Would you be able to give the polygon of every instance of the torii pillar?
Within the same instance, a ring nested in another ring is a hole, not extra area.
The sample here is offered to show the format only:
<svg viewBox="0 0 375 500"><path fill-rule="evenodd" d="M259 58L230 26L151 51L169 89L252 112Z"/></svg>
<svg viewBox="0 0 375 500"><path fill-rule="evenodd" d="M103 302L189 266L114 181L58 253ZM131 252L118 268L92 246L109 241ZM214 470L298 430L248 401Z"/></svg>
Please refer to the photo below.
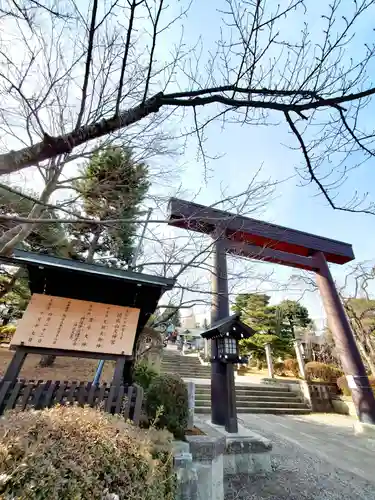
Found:
<svg viewBox="0 0 375 500"><path fill-rule="evenodd" d="M219 236L214 242L213 259L212 288L211 325L220 320L229 316L228 282L227 275L226 245L224 240ZM212 423L225 426L226 420L226 413L225 409L226 401L225 394L227 394L226 386L227 382L227 364L220 362L218 358L217 343L214 339L211 342L211 409Z"/></svg>
<svg viewBox="0 0 375 500"><path fill-rule="evenodd" d="M328 325L333 335L336 347L341 360L344 372L346 376L358 417L361 422L368 424L375 424L375 401L371 386L349 322L326 261L324 254L321 252L314 254L314 259L317 265L316 279L326 313Z"/></svg>

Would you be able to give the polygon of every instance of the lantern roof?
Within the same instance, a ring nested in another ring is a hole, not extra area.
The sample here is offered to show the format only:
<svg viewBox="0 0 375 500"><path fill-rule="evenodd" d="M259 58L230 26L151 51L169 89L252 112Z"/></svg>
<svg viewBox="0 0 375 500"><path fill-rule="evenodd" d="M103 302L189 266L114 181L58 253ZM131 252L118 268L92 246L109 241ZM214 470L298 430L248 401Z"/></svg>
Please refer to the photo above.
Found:
<svg viewBox="0 0 375 500"><path fill-rule="evenodd" d="M222 319L216 322L207 330L200 335L206 339L214 339L229 336L238 340L244 339L253 336L255 332L252 328L245 324L240 320L240 314L237 313Z"/></svg>

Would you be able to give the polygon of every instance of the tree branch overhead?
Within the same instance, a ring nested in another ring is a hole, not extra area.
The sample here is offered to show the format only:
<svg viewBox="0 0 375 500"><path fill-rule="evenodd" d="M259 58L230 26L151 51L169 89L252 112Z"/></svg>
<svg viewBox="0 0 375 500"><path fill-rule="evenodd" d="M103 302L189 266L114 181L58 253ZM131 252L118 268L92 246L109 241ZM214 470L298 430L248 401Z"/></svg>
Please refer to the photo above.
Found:
<svg viewBox="0 0 375 500"><path fill-rule="evenodd" d="M186 0L170 5L161 0L137 0L100 2L93 0L84 6L72 1L57 8L54 1L5 0L0 10L3 27L8 29L0 55L0 87L2 98L0 129L14 150L6 150L6 144L0 157L0 174L10 174L31 166L45 167L45 163L61 155L68 155L77 148L91 148L108 136L119 137L138 127L146 143L151 124L160 131L171 129L178 139L194 137L197 156L205 168L219 156L206 151L210 127L220 120L222 127L250 125L268 126L282 114L282 125L292 132L299 144L296 156L296 169L308 182L312 180L331 208L375 214L375 203L364 206L359 195L347 203L340 200L340 187L349 172L375 156L374 127L363 111L374 100L375 89L371 77L375 51L372 29L367 29L366 20L375 16L375 0L339 1L318 4L312 0L255 1L219 0L215 7L205 5L198 10L193 0ZM197 25L197 13L219 27L211 39L202 31L195 41L185 28ZM8 57L10 53L23 53L23 57ZM289 30L289 26L301 26L301 31Z"/></svg>

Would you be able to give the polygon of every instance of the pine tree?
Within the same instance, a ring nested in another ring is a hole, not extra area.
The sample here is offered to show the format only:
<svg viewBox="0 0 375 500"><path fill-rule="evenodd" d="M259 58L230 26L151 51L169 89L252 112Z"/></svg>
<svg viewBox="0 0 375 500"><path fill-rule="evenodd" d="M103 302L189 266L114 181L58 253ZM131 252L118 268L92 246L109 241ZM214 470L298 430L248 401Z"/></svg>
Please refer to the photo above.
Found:
<svg viewBox="0 0 375 500"><path fill-rule="evenodd" d="M134 220L133 224L128 222L107 225L100 224L96 226L84 224L75 225L71 229L71 234L79 241L87 262L94 261L116 267L127 267L131 261L134 250L134 238L136 234L137 226L136 220L139 213L139 209L150 185L148 178L148 170L146 165L135 160L132 152L129 148L121 147L112 147L96 153L84 167L81 173L83 178L75 183L75 188L81 195L83 199L83 208L85 215L102 220L109 219L119 219Z"/></svg>
<svg viewBox="0 0 375 500"><path fill-rule="evenodd" d="M279 316L281 324L280 327L280 336L294 340L295 336L295 329L299 327L300 328L305 328L311 325L312 321L310 317L307 308L300 304L299 302L291 300L285 300L276 306L276 312Z"/></svg>
<svg viewBox="0 0 375 500"><path fill-rule="evenodd" d="M234 312L241 314L241 320L257 332L262 333L268 333L270 329L273 329L275 325L275 311L274 307L269 306L270 297L265 294L252 294L241 294L237 296L233 308Z"/></svg>

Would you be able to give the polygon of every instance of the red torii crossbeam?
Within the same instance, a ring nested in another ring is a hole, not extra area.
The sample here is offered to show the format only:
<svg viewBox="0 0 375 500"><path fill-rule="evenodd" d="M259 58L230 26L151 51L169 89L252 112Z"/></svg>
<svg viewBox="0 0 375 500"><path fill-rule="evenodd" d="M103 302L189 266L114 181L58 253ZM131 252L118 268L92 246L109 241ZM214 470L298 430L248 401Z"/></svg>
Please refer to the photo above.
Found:
<svg viewBox="0 0 375 500"><path fill-rule="evenodd" d="M211 235L219 228L227 240L227 247L229 252L250 258L278 263L309 270L315 269L312 257L316 252L322 252L329 263L344 264L355 259L351 244L346 243L250 218L241 216L213 208L171 197L169 204L169 220L171 225Z"/></svg>
<svg viewBox="0 0 375 500"><path fill-rule="evenodd" d="M247 258L276 263L315 272L326 313L329 327L333 334L336 346L350 387L359 419L364 423L375 424L375 401L362 360L349 323L329 269L327 262L343 265L355 259L351 244L284 227L251 218L245 217L202 205L171 197L169 204L169 225L210 235L214 240L214 270L212 282L213 300L211 318L212 323L229 316L226 254L231 253ZM211 366L211 386L212 420L216 424L225 425L225 411L223 394L226 390L225 381L225 365L213 362Z"/></svg>

